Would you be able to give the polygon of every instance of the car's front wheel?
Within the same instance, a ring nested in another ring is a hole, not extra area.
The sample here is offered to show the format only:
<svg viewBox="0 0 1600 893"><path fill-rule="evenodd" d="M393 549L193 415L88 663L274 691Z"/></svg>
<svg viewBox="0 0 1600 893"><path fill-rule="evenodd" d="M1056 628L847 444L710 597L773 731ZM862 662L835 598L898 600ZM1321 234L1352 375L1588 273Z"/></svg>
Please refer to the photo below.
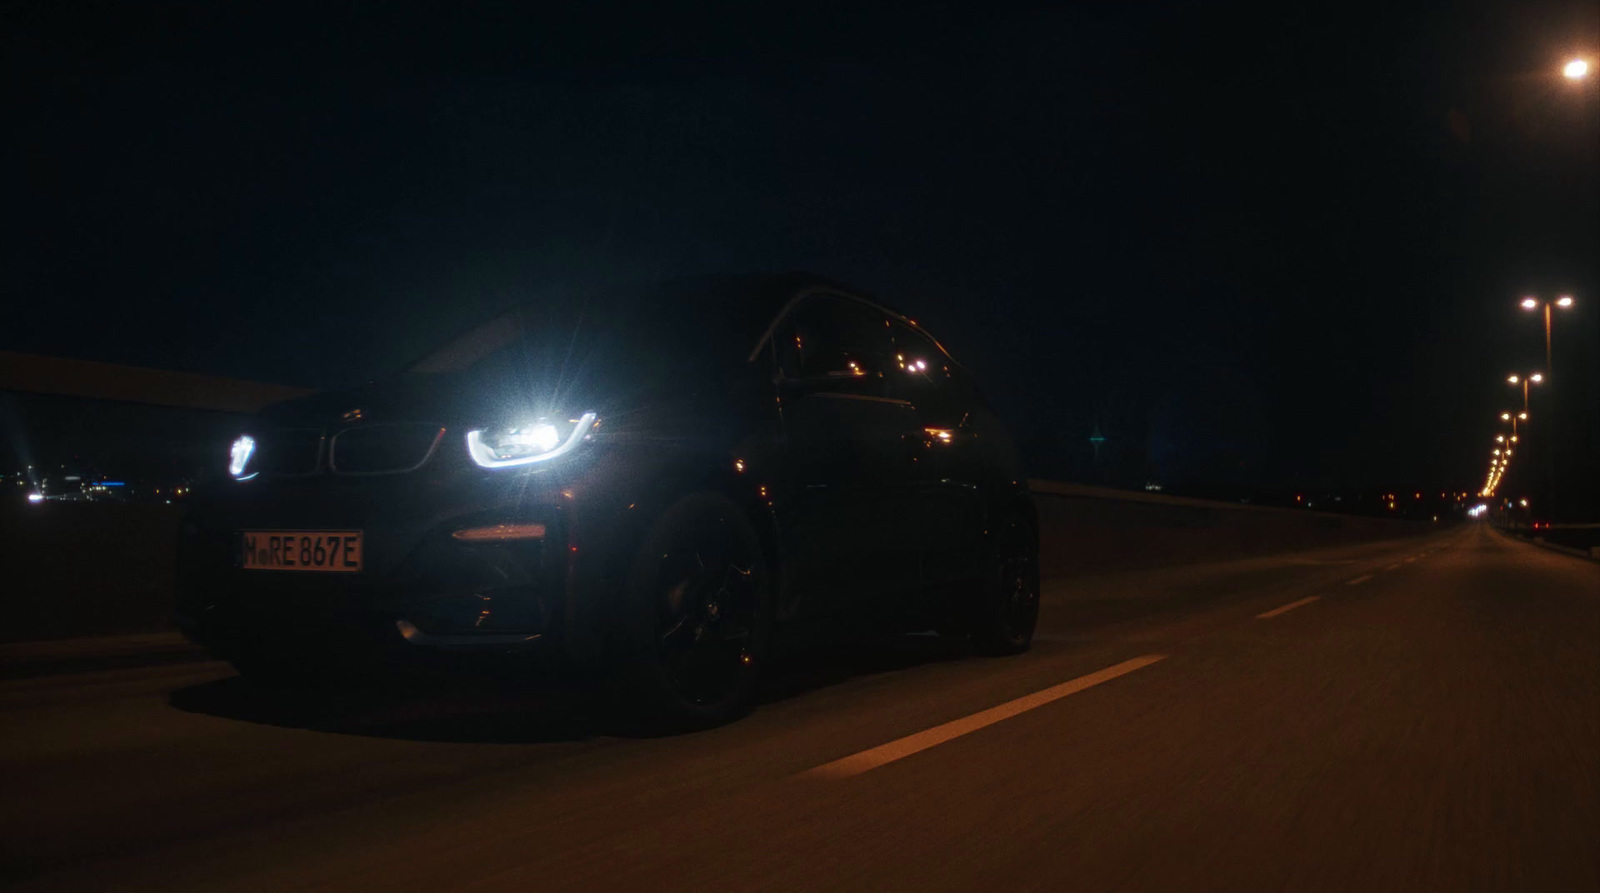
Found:
<svg viewBox="0 0 1600 893"><path fill-rule="evenodd" d="M771 586L757 533L737 504L716 493L697 493L677 501L660 516L645 537L637 554L623 606L627 612L620 672L626 698L652 722L672 728L701 728L721 723L747 710L771 635L774 608Z"/></svg>

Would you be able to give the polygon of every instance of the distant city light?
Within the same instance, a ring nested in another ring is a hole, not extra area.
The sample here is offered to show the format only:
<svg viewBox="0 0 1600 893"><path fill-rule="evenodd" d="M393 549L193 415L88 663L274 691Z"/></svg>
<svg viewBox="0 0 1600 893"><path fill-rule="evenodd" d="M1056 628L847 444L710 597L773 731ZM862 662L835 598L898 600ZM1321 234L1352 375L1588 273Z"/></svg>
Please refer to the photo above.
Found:
<svg viewBox="0 0 1600 893"><path fill-rule="evenodd" d="M44 500L44 496L40 493L36 492L32 492L27 495L28 502L33 503L39 503Z"/></svg>

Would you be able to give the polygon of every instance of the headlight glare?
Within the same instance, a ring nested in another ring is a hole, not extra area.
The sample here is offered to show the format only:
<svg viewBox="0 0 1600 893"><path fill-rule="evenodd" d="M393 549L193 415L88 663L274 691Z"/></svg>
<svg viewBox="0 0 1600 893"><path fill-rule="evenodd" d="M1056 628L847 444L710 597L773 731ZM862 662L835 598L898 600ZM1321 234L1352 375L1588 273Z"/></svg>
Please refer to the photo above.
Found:
<svg viewBox="0 0 1600 893"><path fill-rule="evenodd" d="M586 439L597 423L597 414L591 410L576 419L564 420L540 418L516 425L472 430L466 436L467 448L475 463L482 467L493 468L520 466L553 460L572 452Z"/></svg>
<svg viewBox="0 0 1600 893"><path fill-rule="evenodd" d="M235 479L243 479L254 476L249 471L250 461L254 454L256 447L256 442L254 438L248 435L241 435L230 445L229 472Z"/></svg>

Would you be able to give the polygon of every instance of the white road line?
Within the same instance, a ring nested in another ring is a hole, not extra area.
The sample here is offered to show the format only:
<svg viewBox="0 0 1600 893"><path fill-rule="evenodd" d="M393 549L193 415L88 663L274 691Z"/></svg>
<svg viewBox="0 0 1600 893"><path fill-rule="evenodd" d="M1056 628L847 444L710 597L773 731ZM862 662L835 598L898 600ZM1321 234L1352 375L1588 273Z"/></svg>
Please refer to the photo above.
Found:
<svg viewBox="0 0 1600 893"><path fill-rule="evenodd" d="M1346 585L1356 585L1372 579L1374 575L1368 574L1347 581Z"/></svg>
<svg viewBox="0 0 1600 893"><path fill-rule="evenodd" d="M1401 563L1397 563L1388 566L1383 569L1386 571L1394 570L1401 567Z"/></svg>
<svg viewBox="0 0 1600 893"><path fill-rule="evenodd" d="M854 776L1012 717L1150 665L1163 659L1167 656L1158 654L1138 657L1013 700L979 712L813 768L802 773L802 777L837 779Z"/></svg>
<svg viewBox="0 0 1600 893"><path fill-rule="evenodd" d="M1321 598L1317 596L1311 596L1256 615L1258 619L1268 619L1279 615L1294 609L1311 603Z"/></svg>

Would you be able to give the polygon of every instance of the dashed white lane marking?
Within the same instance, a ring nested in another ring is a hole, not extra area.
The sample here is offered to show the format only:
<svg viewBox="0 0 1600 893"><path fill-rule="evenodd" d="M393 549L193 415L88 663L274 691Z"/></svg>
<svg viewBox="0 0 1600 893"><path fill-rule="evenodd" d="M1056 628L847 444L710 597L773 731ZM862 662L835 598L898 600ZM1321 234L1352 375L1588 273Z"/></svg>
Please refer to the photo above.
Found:
<svg viewBox="0 0 1600 893"><path fill-rule="evenodd" d="M1362 575L1347 581L1346 585L1356 585L1372 579L1374 575L1368 574L1366 575Z"/></svg>
<svg viewBox="0 0 1600 893"><path fill-rule="evenodd" d="M1268 619L1279 615L1294 609L1311 603L1319 599L1319 596L1311 596L1256 615L1258 619Z"/></svg>
<svg viewBox="0 0 1600 893"><path fill-rule="evenodd" d="M1383 569L1386 571L1394 570L1401 567L1401 563L1397 563L1388 566Z"/></svg>
<svg viewBox="0 0 1600 893"><path fill-rule="evenodd" d="M819 766L800 774L804 777L835 779L851 777L903 758L1145 667L1164 659L1166 655L1157 654L1138 657L981 711Z"/></svg>

